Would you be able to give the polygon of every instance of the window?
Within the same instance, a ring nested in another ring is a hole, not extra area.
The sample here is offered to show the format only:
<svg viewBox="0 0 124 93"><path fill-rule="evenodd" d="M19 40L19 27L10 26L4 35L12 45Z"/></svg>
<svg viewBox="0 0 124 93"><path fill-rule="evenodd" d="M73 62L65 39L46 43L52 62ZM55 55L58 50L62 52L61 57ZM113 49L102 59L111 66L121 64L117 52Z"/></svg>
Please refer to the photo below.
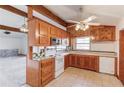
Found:
<svg viewBox="0 0 124 93"><path fill-rule="evenodd" d="M90 48L90 38L88 37L78 37L80 38L76 38L76 49L83 50L89 50Z"/></svg>

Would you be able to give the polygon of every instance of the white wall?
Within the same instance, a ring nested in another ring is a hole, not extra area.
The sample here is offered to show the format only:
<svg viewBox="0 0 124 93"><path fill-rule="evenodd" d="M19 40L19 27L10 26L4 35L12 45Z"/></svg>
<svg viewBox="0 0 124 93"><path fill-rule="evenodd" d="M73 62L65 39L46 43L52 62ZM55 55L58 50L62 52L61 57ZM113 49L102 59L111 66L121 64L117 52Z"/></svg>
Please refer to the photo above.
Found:
<svg viewBox="0 0 124 93"><path fill-rule="evenodd" d="M105 51L112 52L116 52L116 42L100 42L96 43L91 43L91 50L94 51Z"/></svg>
<svg viewBox="0 0 124 93"><path fill-rule="evenodd" d="M19 49L19 53L22 54L26 54L27 53L27 49L26 38L25 39L23 38L19 38L15 37L17 38L13 37L0 37L0 49Z"/></svg>

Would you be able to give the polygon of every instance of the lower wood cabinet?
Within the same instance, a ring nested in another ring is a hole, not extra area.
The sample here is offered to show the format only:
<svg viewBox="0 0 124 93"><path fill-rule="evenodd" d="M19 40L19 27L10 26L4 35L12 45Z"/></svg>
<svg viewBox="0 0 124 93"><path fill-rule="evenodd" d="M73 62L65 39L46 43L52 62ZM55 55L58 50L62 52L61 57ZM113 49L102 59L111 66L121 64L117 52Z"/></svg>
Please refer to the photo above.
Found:
<svg viewBox="0 0 124 93"><path fill-rule="evenodd" d="M44 86L49 83L49 82L55 78L55 58L48 58L50 59L45 59L38 62L39 61L34 61L32 60L28 61L26 67L27 65L26 74L26 83L30 85L35 87Z"/></svg>
<svg viewBox="0 0 124 93"><path fill-rule="evenodd" d="M99 69L99 57L97 56L88 55L84 55L70 54L71 55L66 55L65 58L65 69L68 67L75 67L83 69L87 69L95 71L97 71L98 73Z"/></svg>
<svg viewBox="0 0 124 93"><path fill-rule="evenodd" d="M65 55L64 60L64 68L65 70L68 66L69 68L69 55Z"/></svg>
<svg viewBox="0 0 124 93"><path fill-rule="evenodd" d="M54 79L55 75L54 72L55 74L55 60L53 59L45 59L47 60L43 60L41 63L41 85L43 86L50 82L50 81Z"/></svg>

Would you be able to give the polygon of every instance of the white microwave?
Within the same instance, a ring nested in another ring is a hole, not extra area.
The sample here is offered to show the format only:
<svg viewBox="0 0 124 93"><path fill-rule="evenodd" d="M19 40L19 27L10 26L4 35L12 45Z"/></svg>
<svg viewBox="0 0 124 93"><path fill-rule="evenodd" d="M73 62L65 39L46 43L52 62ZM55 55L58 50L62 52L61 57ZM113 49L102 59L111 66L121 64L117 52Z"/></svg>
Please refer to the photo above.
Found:
<svg viewBox="0 0 124 93"><path fill-rule="evenodd" d="M53 38L52 36L51 41L51 45L61 45L62 41L60 38Z"/></svg>

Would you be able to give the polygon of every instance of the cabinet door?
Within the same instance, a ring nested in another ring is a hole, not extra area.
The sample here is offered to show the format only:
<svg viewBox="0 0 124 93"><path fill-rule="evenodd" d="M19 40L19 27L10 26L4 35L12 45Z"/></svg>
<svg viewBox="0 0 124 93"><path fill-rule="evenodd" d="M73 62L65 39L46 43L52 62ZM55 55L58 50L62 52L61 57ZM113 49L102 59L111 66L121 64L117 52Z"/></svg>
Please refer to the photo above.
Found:
<svg viewBox="0 0 124 93"><path fill-rule="evenodd" d="M113 27L109 26L106 26L100 29L100 40L103 41L114 41L115 39L115 27L111 26Z"/></svg>
<svg viewBox="0 0 124 93"><path fill-rule="evenodd" d="M79 68L83 68L83 56L79 55L77 55L77 62L75 63L77 63L76 67Z"/></svg>
<svg viewBox="0 0 124 93"><path fill-rule="evenodd" d="M69 55L65 55L67 56L64 56L64 68L65 70L68 66L69 68Z"/></svg>
<svg viewBox="0 0 124 93"><path fill-rule="evenodd" d="M53 79L54 79L55 66L54 59L46 59L48 60L43 60L41 63L41 70L42 68L41 73L41 79L42 85L44 85L51 81Z"/></svg>
<svg viewBox="0 0 124 93"><path fill-rule="evenodd" d="M98 71L98 65L99 67L98 62L98 57L96 56L90 56L90 58L89 63L90 61L89 65L89 69L94 71Z"/></svg>
<svg viewBox="0 0 124 93"><path fill-rule="evenodd" d="M76 55L72 54L71 57L71 65L72 67L76 67L77 58Z"/></svg>
<svg viewBox="0 0 124 93"><path fill-rule="evenodd" d="M40 21L39 20L40 24L40 35L47 36L49 36L49 31L50 29L48 24L44 22Z"/></svg>
<svg viewBox="0 0 124 93"><path fill-rule="evenodd" d="M38 20L34 19L33 19L28 22L29 24L28 23L29 28L28 37L30 47L31 46L35 45L39 45L40 41L39 36L40 33L39 24Z"/></svg>
<svg viewBox="0 0 124 93"><path fill-rule="evenodd" d="M51 37L57 37L58 32L57 34L57 28L52 26L50 28L50 33Z"/></svg>
<svg viewBox="0 0 124 93"><path fill-rule="evenodd" d="M100 28L98 27L92 27L90 33L90 34L92 38L91 37L92 41L97 42L95 41L100 41L100 37L99 32L100 34Z"/></svg>
<svg viewBox="0 0 124 93"><path fill-rule="evenodd" d="M89 69L90 63L90 57L88 56L84 56L84 67L85 69Z"/></svg>
<svg viewBox="0 0 124 93"><path fill-rule="evenodd" d="M63 30L61 30L61 37L63 38L67 38L67 32Z"/></svg>
<svg viewBox="0 0 124 93"><path fill-rule="evenodd" d="M50 44L50 37L44 36L40 36L40 45L43 46L49 46Z"/></svg>

